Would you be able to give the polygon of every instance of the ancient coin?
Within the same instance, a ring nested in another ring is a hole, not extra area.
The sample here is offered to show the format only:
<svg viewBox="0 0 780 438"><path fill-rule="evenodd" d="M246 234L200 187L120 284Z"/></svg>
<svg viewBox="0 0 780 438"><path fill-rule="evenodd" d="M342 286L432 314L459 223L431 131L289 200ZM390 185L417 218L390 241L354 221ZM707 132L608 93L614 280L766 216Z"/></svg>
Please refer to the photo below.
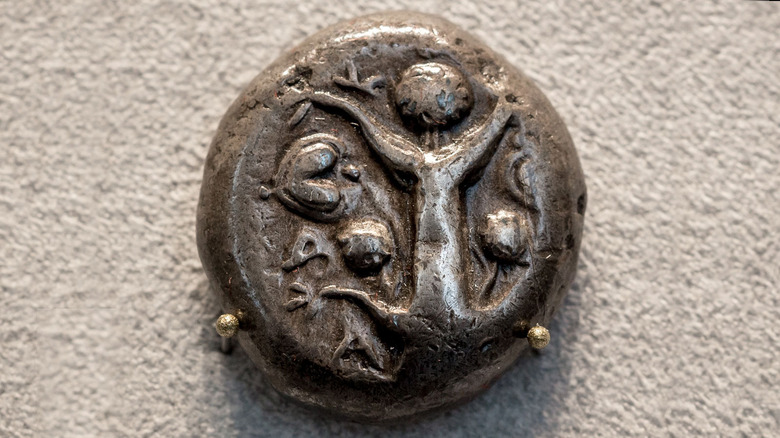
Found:
<svg viewBox="0 0 780 438"><path fill-rule="evenodd" d="M556 335L545 328L574 278L587 196L583 176L569 132L546 98L526 76L472 36L443 19L415 13L384 13L347 21L321 31L281 56L246 87L224 116L207 157L197 220L198 245L204 268L226 314L236 317L238 341L278 391L300 402L360 421L386 421L423 414L470 398L486 388L530 348L543 348ZM222 318L221 333L231 335L236 332L232 317Z"/></svg>

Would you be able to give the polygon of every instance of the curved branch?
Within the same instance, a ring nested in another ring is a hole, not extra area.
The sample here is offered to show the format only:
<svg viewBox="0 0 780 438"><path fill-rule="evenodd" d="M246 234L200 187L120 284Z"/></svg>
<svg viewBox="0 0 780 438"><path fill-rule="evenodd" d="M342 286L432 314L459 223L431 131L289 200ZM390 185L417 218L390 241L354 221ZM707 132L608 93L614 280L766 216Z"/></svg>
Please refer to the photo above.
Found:
<svg viewBox="0 0 780 438"><path fill-rule="evenodd" d="M471 244L470 247L472 253L477 259L482 266L484 276L480 286L476 290L477 294L475 295L482 300L486 300L492 291L498 275L498 263L489 261L487 259L482 251L475 245Z"/></svg>
<svg viewBox="0 0 780 438"><path fill-rule="evenodd" d="M521 268L531 269L531 272L524 273L524 278L512 286L509 292L500 301L491 303L484 307L472 308L468 309L465 313L469 317L479 321L496 321L508 318L512 319L516 319L518 310L524 307L524 303L529 301L533 302L536 301L537 305L543 305L543 300L533 297L543 293L545 289L538 281L539 273L534 271L533 257L530 266L525 263L514 267ZM494 276L493 281L498 281ZM503 272L512 275L506 271Z"/></svg>
<svg viewBox="0 0 780 438"><path fill-rule="evenodd" d="M386 128L373 116L360 109L358 103L346 97L340 97L324 92L313 92L307 97L316 105L339 109L343 111L360 124L365 137L370 147L381 157L384 162L394 170L416 174L417 169L424 159L422 153L416 145Z"/></svg>
<svg viewBox="0 0 780 438"><path fill-rule="evenodd" d="M480 127L467 133L456 140L451 150L454 150L445 158L448 162L449 172L455 180L461 181L468 175L484 167L494 153L513 117L512 110L508 104L498 104L490 120Z"/></svg>
<svg viewBox="0 0 780 438"><path fill-rule="evenodd" d="M405 309L393 307L374 301L367 292L355 289L341 288L333 285L322 288L319 293L319 296L329 298L338 298L351 300L365 310L376 320L382 323L383 326L400 332L401 328L393 318L400 315L410 315Z"/></svg>

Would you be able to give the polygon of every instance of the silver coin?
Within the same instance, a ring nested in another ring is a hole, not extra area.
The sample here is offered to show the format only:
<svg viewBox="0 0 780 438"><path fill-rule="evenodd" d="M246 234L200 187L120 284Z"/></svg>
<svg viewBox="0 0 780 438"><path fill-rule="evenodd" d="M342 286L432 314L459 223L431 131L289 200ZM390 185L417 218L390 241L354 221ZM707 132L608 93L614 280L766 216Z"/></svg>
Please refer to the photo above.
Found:
<svg viewBox="0 0 780 438"><path fill-rule="evenodd" d="M528 78L472 36L439 17L409 13L384 13L347 21L319 32L279 58L247 86L225 115L208 153L198 213L198 245L204 268L225 311L239 319L238 341L278 391L303 403L360 421L384 421L419 415L469 399L486 388L532 344L538 348L550 339L546 327L574 278L587 194L578 158L568 131L546 98Z"/></svg>

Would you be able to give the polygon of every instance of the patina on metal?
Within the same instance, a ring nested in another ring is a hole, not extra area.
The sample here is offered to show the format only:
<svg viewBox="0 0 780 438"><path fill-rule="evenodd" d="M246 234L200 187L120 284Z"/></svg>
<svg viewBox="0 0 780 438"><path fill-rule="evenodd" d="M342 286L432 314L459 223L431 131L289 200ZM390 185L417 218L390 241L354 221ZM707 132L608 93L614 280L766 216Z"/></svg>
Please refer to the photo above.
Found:
<svg viewBox="0 0 780 438"><path fill-rule="evenodd" d="M469 34L440 18L414 13L385 13L351 20L326 29L286 53L250 83L224 116L208 154L198 213L198 246L205 270L226 314L216 324L221 336L235 336L276 389L300 402L357 420L386 421L424 414L468 399L481 392L529 348L544 348L551 339L547 325L574 278L587 196L578 157L565 126L542 93L527 77Z"/></svg>

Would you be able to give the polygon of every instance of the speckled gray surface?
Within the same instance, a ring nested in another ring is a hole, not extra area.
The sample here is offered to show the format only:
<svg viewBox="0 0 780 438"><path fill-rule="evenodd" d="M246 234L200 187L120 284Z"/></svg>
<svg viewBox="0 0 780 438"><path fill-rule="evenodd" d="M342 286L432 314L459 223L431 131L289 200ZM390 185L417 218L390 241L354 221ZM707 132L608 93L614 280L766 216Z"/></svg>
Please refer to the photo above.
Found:
<svg viewBox="0 0 780 438"><path fill-rule="evenodd" d="M0 436L337 436L501 437L506 436L776 436L780 431L780 78L780 5L766 2L521 2L371 0L359 2L322 1L296 5L265 1L230 4L214 1L74 2L0 1L0 387ZM553 342L542 354L526 357L491 389L475 401L422 423L385 428L333 421L292 406L269 389L242 351L224 357L210 325L219 312L201 270L194 242L194 215L205 151L221 116L242 86L291 43L341 18L401 7L437 13L472 31L535 79L565 119L581 155L590 197L580 269L576 283L552 326Z"/></svg>

